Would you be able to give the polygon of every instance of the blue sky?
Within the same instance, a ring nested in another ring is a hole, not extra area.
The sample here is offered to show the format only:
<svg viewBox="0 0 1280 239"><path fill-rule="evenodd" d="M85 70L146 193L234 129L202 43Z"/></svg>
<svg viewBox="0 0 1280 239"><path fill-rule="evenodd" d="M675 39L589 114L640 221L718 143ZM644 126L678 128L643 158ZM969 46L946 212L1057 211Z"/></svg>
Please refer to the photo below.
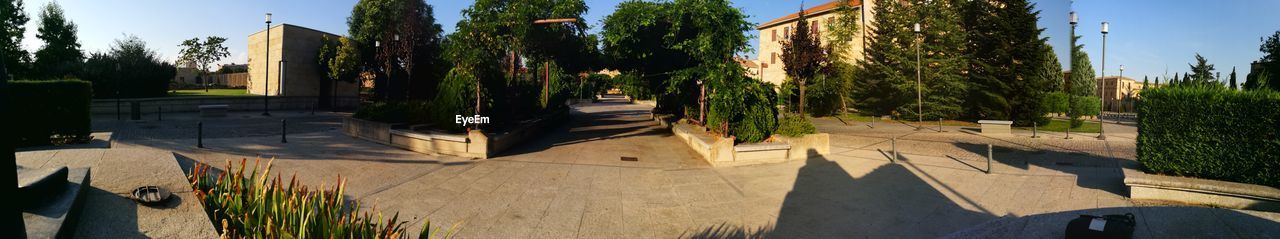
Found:
<svg viewBox="0 0 1280 239"><path fill-rule="evenodd" d="M1280 1L1246 0L1228 2L1179 0L1169 1L1079 1L1073 4L1066 0L1032 0L1042 12L1040 25L1051 40L1062 62L1066 63L1068 25L1066 16L1072 7L1080 13L1081 22L1079 32L1097 70L1101 70L1101 39L1098 29L1101 21L1106 20L1112 24L1108 45L1108 75L1116 75L1115 66L1125 63L1127 76L1162 75L1167 64L1170 72L1185 72L1196 51L1202 53L1226 75L1232 66L1239 66L1241 78L1247 72L1248 62L1259 58L1258 38L1280 29L1280 14L1268 14L1268 10L1280 9ZM176 59L178 44L184 39L214 35L227 37L231 55L225 62L243 63L246 58L247 36L264 28L263 13L273 12L275 23L288 23L340 34L346 34L346 19L356 0L305 1L301 0L269 1L236 0L214 1L117 0L58 0L72 21L79 25L79 36L85 50L90 52L106 50L113 40L128 34L139 36L166 59ZM756 24L800 10L801 1L747 0L734 1L734 5L750 16L748 20ZM460 11L470 5L472 1L428 1L433 6L438 21L450 33L461 16ZM594 32L599 30L600 21L622 0L586 0L590 9L586 17ZM38 11L49 0L27 0L26 10L31 18L24 47L34 50L42 44L35 36ZM809 6L821 4L824 0L806 1ZM759 42L754 39L750 42L754 46Z"/></svg>

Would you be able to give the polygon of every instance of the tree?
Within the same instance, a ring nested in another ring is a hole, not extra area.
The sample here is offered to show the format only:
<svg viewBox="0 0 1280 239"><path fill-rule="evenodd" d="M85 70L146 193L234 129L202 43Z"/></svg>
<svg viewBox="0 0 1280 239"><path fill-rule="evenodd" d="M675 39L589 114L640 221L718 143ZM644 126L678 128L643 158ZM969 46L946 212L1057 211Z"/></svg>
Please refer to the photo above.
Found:
<svg viewBox="0 0 1280 239"><path fill-rule="evenodd" d="M974 84L967 100L974 118L985 119L1009 119L1020 125L1031 125L1035 122L1046 123L1044 104L1040 102L1048 92L1054 91L1053 85L1062 77L1056 70L1061 69L1055 59L1050 60L1051 49L1047 47L1047 39L1040 37L1042 30L1037 24L1039 11L1034 9L1034 5L1022 0L1003 1L971 1L963 3L969 43L969 55L973 57L968 68L970 81Z"/></svg>
<svg viewBox="0 0 1280 239"><path fill-rule="evenodd" d="M378 74L374 86L375 93L380 98L430 98L450 65L442 58L443 30L434 18L432 6L421 0L360 0L353 8L347 20L349 34L360 52L359 68L371 69ZM388 59L396 60L400 63L408 62L410 67L406 69L397 64L388 64ZM395 77L398 71L407 77ZM401 37L402 41L394 41L397 35ZM402 72L408 69L414 72ZM400 89L388 89L395 86Z"/></svg>
<svg viewBox="0 0 1280 239"><path fill-rule="evenodd" d="M801 115L805 115L806 99L805 91L808 81L818 74L827 63L827 59L826 52L822 48L819 37L817 38L815 33L810 33L810 25L805 14L802 10L798 16L794 29L795 31L788 40L782 43L782 56L784 65L784 69L789 79L795 81L799 90L799 105L796 110Z"/></svg>
<svg viewBox="0 0 1280 239"><path fill-rule="evenodd" d="M1147 89L1147 88L1149 85L1148 77L1146 76L1144 76L1144 78L1142 86L1143 89ZM1158 82L1158 78L1157 76L1157 80Z"/></svg>
<svg viewBox="0 0 1280 239"><path fill-rule="evenodd" d="M826 73L826 79L831 82L836 93L839 98L839 112L843 113L849 108L848 101L852 101L850 91L854 91L853 85L856 69L850 60L854 51L854 44L858 38L862 37L860 22L861 9L857 6L853 6L850 1L840 1L835 10L835 19L826 25L825 35L827 39L828 65Z"/></svg>
<svg viewBox="0 0 1280 239"><path fill-rule="evenodd" d="M1259 50L1264 54L1261 58L1253 63L1260 65L1260 69L1252 70L1246 77L1246 81L1243 87L1247 90L1264 89L1268 89L1280 91L1280 74L1275 74L1271 72L1280 72L1280 31L1277 31L1270 36L1263 38Z"/></svg>
<svg viewBox="0 0 1280 239"><path fill-rule="evenodd" d="M1061 63L1052 46L1048 43L1048 39L1045 39L1043 48L1045 57L1043 59L1040 72L1038 77L1044 80L1048 90L1061 92L1064 89L1065 81Z"/></svg>
<svg viewBox="0 0 1280 239"><path fill-rule="evenodd" d="M1229 87L1232 91L1237 90L1237 78L1236 67L1233 66L1231 73L1229 75Z"/></svg>
<svg viewBox="0 0 1280 239"><path fill-rule="evenodd" d="M176 70L172 64L160 59L158 55L154 50L147 48L146 43L135 36L127 36L124 38L115 40L109 51L90 54L85 61L83 69L80 73L79 78L93 83L94 98L110 98L161 97L166 95L170 81L175 74Z"/></svg>
<svg viewBox="0 0 1280 239"><path fill-rule="evenodd" d="M334 84L321 84L321 85L331 85L332 97L337 95L337 82L358 83L357 78L359 71L359 52L356 44L350 38L344 37L332 38L324 37L320 48L317 52L317 68L324 79L332 82ZM357 91L360 87L356 87Z"/></svg>
<svg viewBox="0 0 1280 239"><path fill-rule="evenodd" d="M667 37L667 33L673 31L676 19L672 17L673 2L656 2L633 0L618 4L614 12L605 18L602 30L604 53L611 65L619 71L630 72L620 80L632 79L636 81L627 85L642 86L645 92L654 93L658 104L654 111L662 113L683 113L679 106L682 102L675 97L665 97L665 86L672 72L691 67L695 64L694 59L685 52L674 48L672 43L677 39ZM643 92L638 92L640 88L625 93L639 98Z"/></svg>
<svg viewBox="0 0 1280 239"><path fill-rule="evenodd" d="M28 52L22 48L21 42L23 41L26 28L25 26L29 19L24 10L23 4L23 0L13 0L0 3L0 61L3 61L13 79L24 79L29 77L28 69L31 58Z"/></svg>
<svg viewBox="0 0 1280 239"><path fill-rule="evenodd" d="M1083 51L1083 44L1075 44L1081 36L1075 36L1072 42L1075 46L1073 52L1071 78L1071 86L1070 92L1077 96L1094 96L1097 92L1097 83L1091 63L1087 52Z"/></svg>
<svg viewBox="0 0 1280 239"><path fill-rule="evenodd" d="M203 79L208 74L213 63L218 61L229 55L228 48L222 45L226 40L226 38L215 36L209 36L202 42L199 38L195 38L184 40L179 46L181 48L177 62L179 64L186 64L195 65L198 69L198 75ZM200 82L204 87L207 93L208 89L208 82Z"/></svg>
<svg viewBox="0 0 1280 239"><path fill-rule="evenodd" d="M1156 77L1155 78L1155 87L1160 87L1160 77L1158 76Z"/></svg>
<svg viewBox="0 0 1280 239"><path fill-rule="evenodd" d="M1193 86L1200 86L1207 87L1215 85L1222 86L1217 81L1216 77L1212 73L1215 69L1213 64L1208 64L1206 58L1197 53L1195 57L1196 61L1195 64L1187 64L1191 69L1190 73L1184 76L1188 78L1186 84Z"/></svg>
<svg viewBox="0 0 1280 239"><path fill-rule="evenodd" d="M39 15L40 21L37 37L45 42L44 46L35 53L35 63L33 67L33 75L39 78L51 79L77 75L77 71L81 68L84 57L77 36L77 26L66 18L61 7L55 1L46 4Z"/></svg>

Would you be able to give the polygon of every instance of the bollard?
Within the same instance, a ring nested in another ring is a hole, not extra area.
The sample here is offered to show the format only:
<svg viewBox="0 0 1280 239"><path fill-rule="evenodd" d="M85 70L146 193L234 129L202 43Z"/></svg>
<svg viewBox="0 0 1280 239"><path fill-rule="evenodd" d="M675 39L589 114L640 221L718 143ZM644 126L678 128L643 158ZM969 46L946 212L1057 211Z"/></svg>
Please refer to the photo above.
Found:
<svg viewBox="0 0 1280 239"><path fill-rule="evenodd" d="M287 143L286 134L287 136L287 121L284 119L282 119L281 122L281 143Z"/></svg>
<svg viewBox="0 0 1280 239"><path fill-rule="evenodd" d="M1038 135L1038 123L1033 121L1033 134L1032 138L1039 138Z"/></svg>
<svg viewBox="0 0 1280 239"><path fill-rule="evenodd" d="M161 106L157 106L157 121L162 121L162 108Z"/></svg>
<svg viewBox="0 0 1280 239"><path fill-rule="evenodd" d="M991 162L993 158L992 153L992 145L988 143L987 165L987 167L986 174L990 174L992 170L991 167Z"/></svg>
<svg viewBox="0 0 1280 239"><path fill-rule="evenodd" d="M197 126L197 147L199 148L203 148L203 123L198 121Z"/></svg>
<svg viewBox="0 0 1280 239"><path fill-rule="evenodd" d="M943 120L944 119L940 118L938 120L939 125L938 132L944 132L943 127Z"/></svg>
<svg viewBox="0 0 1280 239"><path fill-rule="evenodd" d="M891 163L896 163L896 160L899 156L898 151L896 148L896 140L897 136L893 136L893 137L891 140L891 150L893 151L893 155L891 159L890 158Z"/></svg>

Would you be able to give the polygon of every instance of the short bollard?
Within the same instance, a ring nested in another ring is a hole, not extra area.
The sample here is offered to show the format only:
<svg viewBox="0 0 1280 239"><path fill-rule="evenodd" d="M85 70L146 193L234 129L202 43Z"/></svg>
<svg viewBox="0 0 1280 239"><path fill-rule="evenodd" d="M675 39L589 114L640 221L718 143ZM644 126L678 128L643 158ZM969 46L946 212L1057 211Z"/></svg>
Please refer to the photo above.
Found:
<svg viewBox="0 0 1280 239"><path fill-rule="evenodd" d="M1039 138L1038 135L1038 124L1037 122L1033 122L1033 134L1032 138Z"/></svg>
<svg viewBox="0 0 1280 239"><path fill-rule="evenodd" d="M896 148L896 136L894 136L891 140L891 150L893 151L893 155L891 159L890 158L891 163L896 163L896 161L899 156L898 150Z"/></svg>
<svg viewBox="0 0 1280 239"><path fill-rule="evenodd" d="M198 121L197 126L197 147L199 148L203 148L203 123Z"/></svg>
<svg viewBox="0 0 1280 239"><path fill-rule="evenodd" d="M993 158L992 153L992 145L988 143L987 166L986 174L990 174L992 170L991 166L991 162Z"/></svg>
<svg viewBox="0 0 1280 239"><path fill-rule="evenodd" d="M286 134L287 136L287 121L284 119L282 119L281 122L281 143L287 143Z"/></svg>
<svg viewBox="0 0 1280 239"><path fill-rule="evenodd" d="M162 108L161 106L157 106L157 121L162 121Z"/></svg>
<svg viewBox="0 0 1280 239"><path fill-rule="evenodd" d="M943 127L943 119L941 118L938 119L938 123L939 129L938 127L938 132L944 132Z"/></svg>

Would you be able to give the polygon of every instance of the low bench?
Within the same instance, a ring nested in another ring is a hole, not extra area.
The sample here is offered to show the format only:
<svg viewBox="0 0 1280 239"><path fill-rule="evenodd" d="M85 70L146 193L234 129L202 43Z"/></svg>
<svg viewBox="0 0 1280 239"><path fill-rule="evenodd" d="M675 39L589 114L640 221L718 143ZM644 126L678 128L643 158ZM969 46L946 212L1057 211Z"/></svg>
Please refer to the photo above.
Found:
<svg viewBox="0 0 1280 239"><path fill-rule="evenodd" d="M202 105L198 106L200 113L201 117L225 117L229 108L230 107L224 104L222 105Z"/></svg>
<svg viewBox="0 0 1280 239"><path fill-rule="evenodd" d="M1280 189L1267 186L1205 179L1151 174L1146 173L1132 167L1126 167L1121 169L1124 176L1123 182L1129 189L1130 199L1141 200L1175 202L1228 208L1280 212Z"/></svg>
<svg viewBox="0 0 1280 239"><path fill-rule="evenodd" d="M977 122L981 125L981 133L986 134L1012 134L1011 127L1013 123L1012 121L994 120L981 120Z"/></svg>

